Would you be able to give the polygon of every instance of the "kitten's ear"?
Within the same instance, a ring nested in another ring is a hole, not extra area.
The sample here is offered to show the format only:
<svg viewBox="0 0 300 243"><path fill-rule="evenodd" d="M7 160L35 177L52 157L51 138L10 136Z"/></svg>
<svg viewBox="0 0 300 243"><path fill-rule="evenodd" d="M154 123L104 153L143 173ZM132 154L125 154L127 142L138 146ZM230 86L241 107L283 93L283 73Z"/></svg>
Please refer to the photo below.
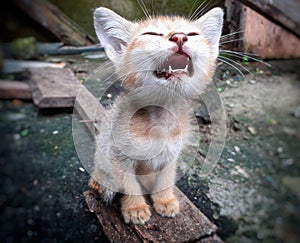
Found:
<svg viewBox="0 0 300 243"><path fill-rule="evenodd" d="M109 9L103 7L99 7L94 12L94 26L97 36L101 43L103 45L108 56L112 62L116 62L123 50L124 46L126 46L136 25L132 22L128 21Z"/></svg>
<svg viewBox="0 0 300 243"><path fill-rule="evenodd" d="M222 9L220 8L214 8L197 20L195 22L201 32L210 43L212 46L212 52L214 59L215 57L216 59L219 54L219 43L222 31L223 23L223 16L224 14Z"/></svg>

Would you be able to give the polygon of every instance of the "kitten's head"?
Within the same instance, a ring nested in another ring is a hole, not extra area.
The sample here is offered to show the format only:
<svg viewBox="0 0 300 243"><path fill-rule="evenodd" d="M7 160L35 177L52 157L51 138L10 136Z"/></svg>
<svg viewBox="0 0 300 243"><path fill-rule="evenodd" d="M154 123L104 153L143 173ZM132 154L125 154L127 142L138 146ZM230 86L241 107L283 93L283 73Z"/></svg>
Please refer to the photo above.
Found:
<svg viewBox="0 0 300 243"><path fill-rule="evenodd" d="M95 10L94 15L94 23L97 36L104 47L108 56L115 66L117 72L125 87L132 88L147 85L161 85L166 87L175 88L188 94L193 90L199 94L212 78L216 59L219 53L219 42L221 34L223 21L223 11L219 8L213 9L197 20L193 21L180 17L172 17L162 16L150 18L144 21L138 22L131 22L123 18L111 10L102 7Z"/></svg>

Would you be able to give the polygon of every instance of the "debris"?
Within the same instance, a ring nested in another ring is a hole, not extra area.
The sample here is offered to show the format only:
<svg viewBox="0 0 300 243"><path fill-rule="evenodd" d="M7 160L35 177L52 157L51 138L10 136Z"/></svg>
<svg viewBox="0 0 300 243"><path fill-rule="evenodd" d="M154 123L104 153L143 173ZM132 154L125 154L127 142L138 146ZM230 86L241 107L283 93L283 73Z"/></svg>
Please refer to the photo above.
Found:
<svg viewBox="0 0 300 243"><path fill-rule="evenodd" d="M240 147L236 146L234 146L234 150L238 153L240 153Z"/></svg>
<svg viewBox="0 0 300 243"><path fill-rule="evenodd" d="M285 166L289 166L294 164L294 160L290 158L288 159L286 159L282 161L282 165Z"/></svg>
<svg viewBox="0 0 300 243"><path fill-rule="evenodd" d="M13 137L14 140L20 140L21 137L20 134L14 134Z"/></svg>
<svg viewBox="0 0 300 243"><path fill-rule="evenodd" d="M99 44L87 46L78 47L74 46L65 46L64 43L60 42L56 43L44 43L36 42L38 43L33 42L34 46L33 48L36 50L35 53L30 56L27 53L28 57L24 59L26 59L34 57L48 55L46 56L53 55L68 55L83 54L85 58L95 59L96 58L105 58L106 56L103 46ZM24 55L26 54L19 53L20 51L14 47L14 42L12 43L4 43L3 46L3 50L5 58L20 57L21 54Z"/></svg>
<svg viewBox="0 0 300 243"><path fill-rule="evenodd" d="M60 131L56 130L51 133L54 135L55 135L59 133L59 132Z"/></svg>
<svg viewBox="0 0 300 243"><path fill-rule="evenodd" d="M271 125L276 125L279 123L274 119L272 118L268 118L267 120L267 124L268 123Z"/></svg>
<svg viewBox="0 0 300 243"><path fill-rule="evenodd" d="M271 181L273 180L271 176L267 175L269 176L266 176L266 180L269 182L273 182Z"/></svg>
<svg viewBox="0 0 300 243"><path fill-rule="evenodd" d="M63 68L66 64L63 62L59 63L55 63L36 61L25 61L9 59L5 59L7 60L4 60L1 72L6 74L9 73L18 73L26 71L26 69L33 68Z"/></svg>
<svg viewBox="0 0 300 243"><path fill-rule="evenodd" d="M236 155L236 152L234 151L230 151L230 154L234 156Z"/></svg>
<svg viewBox="0 0 300 243"><path fill-rule="evenodd" d="M298 106L294 111L293 115L297 118L300 118L300 106Z"/></svg>
<svg viewBox="0 0 300 243"><path fill-rule="evenodd" d="M29 130L27 129L23 129L21 132L21 136L24 137L28 136L29 132Z"/></svg>
<svg viewBox="0 0 300 243"><path fill-rule="evenodd" d="M237 171L239 173L244 176L244 177L249 178L249 176L247 172L242 168L240 166L236 165L235 168Z"/></svg>
<svg viewBox="0 0 300 243"><path fill-rule="evenodd" d="M287 176L282 179L282 183L291 190L291 191L299 196L300 196L300 186L299 188L300 182L300 177L293 177Z"/></svg>
<svg viewBox="0 0 300 243"><path fill-rule="evenodd" d="M283 153L284 149L282 147L278 147L277 150L277 151L279 154Z"/></svg>
<svg viewBox="0 0 300 243"><path fill-rule="evenodd" d="M227 161L229 162L233 162L231 163L235 162L235 160L231 158L228 158Z"/></svg>
<svg viewBox="0 0 300 243"><path fill-rule="evenodd" d="M25 82L16 81L0 80L0 98L3 99L19 99L30 100L32 99L32 95L30 89L29 84Z"/></svg>
<svg viewBox="0 0 300 243"><path fill-rule="evenodd" d="M19 38L15 40L11 43L11 49L12 49L14 54L13 56L19 59L27 59L36 58L38 55L38 51L36 45L36 39L33 37L27 37L23 38Z"/></svg>
<svg viewBox="0 0 300 243"><path fill-rule="evenodd" d="M105 52L93 52L95 53L83 54L84 56L84 58L89 59L105 59L107 58L107 54L106 56Z"/></svg>
<svg viewBox="0 0 300 243"><path fill-rule="evenodd" d="M85 169L83 167L79 167L79 169L81 172L85 172Z"/></svg>
<svg viewBox="0 0 300 243"><path fill-rule="evenodd" d="M249 134L256 135L257 133L257 132L255 128L253 127L247 127L247 130L251 133Z"/></svg>
<svg viewBox="0 0 300 243"><path fill-rule="evenodd" d="M14 99L13 98L12 103L14 106L18 106L22 104L22 101L18 99Z"/></svg>
<svg viewBox="0 0 300 243"><path fill-rule="evenodd" d="M71 20L53 4L45 0L33 0L29 1L21 0L13 0L13 3L37 22L45 28L50 31L61 41L66 44L76 46L82 46L94 44L95 42L94 38L88 34L79 26Z"/></svg>
<svg viewBox="0 0 300 243"><path fill-rule="evenodd" d="M255 80L251 79L247 82L250 84L254 85L258 82Z"/></svg>

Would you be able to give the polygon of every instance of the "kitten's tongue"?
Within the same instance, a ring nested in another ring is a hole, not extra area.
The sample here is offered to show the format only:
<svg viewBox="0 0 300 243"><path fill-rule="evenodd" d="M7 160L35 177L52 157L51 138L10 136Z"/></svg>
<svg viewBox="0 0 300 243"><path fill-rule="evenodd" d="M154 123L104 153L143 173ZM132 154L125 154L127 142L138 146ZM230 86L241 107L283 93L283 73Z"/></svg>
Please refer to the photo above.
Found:
<svg viewBox="0 0 300 243"><path fill-rule="evenodd" d="M167 70L168 70L170 65L173 70L180 69L185 69L186 65L188 65L188 57L184 55L176 53L167 58L166 61L164 61L162 66Z"/></svg>
<svg viewBox="0 0 300 243"><path fill-rule="evenodd" d="M186 75L192 76L193 72L193 67L192 62L190 58L187 54L183 53L174 53L166 59L158 69L155 74L160 78L165 78L167 79L171 77L171 76Z"/></svg>

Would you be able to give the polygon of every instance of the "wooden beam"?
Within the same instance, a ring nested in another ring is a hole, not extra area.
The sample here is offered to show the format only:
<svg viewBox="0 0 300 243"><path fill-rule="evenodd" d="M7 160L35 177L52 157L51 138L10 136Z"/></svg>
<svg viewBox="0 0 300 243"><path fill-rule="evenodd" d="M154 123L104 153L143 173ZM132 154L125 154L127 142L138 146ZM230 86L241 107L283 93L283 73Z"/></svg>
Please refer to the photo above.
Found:
<svg viewBox="0 0 300 243"><path fill-rule="evenodd" d="M29 84L25 82L15 81L4 80L0 80L0 98L3 99L16 99L31 100L32 98L31 90Z"/></svg>
<svg viewBox="0 0 300 243"><path fill-rule="evenodd" d="M248 6L265 17L288 30L294 34L298 37L300 37L300 23L296 21L289 17L288 13L285 13L280 10L273 5L268 3L265 2L267 1L259 0L239 0L239 1L247 6ZM298 6L298 12L299 14L300 7L299 3L298 3L294 6ZM289 11L297 11L297 10L290 9Z"/></svg>
<svg viewBox="0 0 300 243"><path fill-rule="evenodd" d="M101 225L104 232L109 240L116 243L131 242L139 243L140 242L213 242L217 243L222 242L216 235L216 231L217 227L208 220L187 198L176 186L175 188L175 192L180 202L180 214L173 218L172 219L160 216L152 210L152 215L150 220L144 225L125 224L121 216L119 208L119 198L111 205L105 204L97 193L91 190L83 192L87 203L90 212L95 213Z"/></svg>
<svg viewBox="0 0 300 243"><path fill-rule="evenodd" d="M98 99L84 86L82 85L76 97L76 101L74 105L74 109L81 118L82 119L80 122L84 123L85 127L86 126L93 137L99 132L97 128L97 124L100 123L101 117L102 116L104 112L104 108L100 103Z"/></svg>
<svg viewBox="0 0 300 243"><path fill-rule="evenodd" d="M88 34L79 26L69 18L54 5L46 0L13 0L14 4L36 21L44 27L51 32L61 41L67 45L80 46L95 44L95 39Z"/></svg>

